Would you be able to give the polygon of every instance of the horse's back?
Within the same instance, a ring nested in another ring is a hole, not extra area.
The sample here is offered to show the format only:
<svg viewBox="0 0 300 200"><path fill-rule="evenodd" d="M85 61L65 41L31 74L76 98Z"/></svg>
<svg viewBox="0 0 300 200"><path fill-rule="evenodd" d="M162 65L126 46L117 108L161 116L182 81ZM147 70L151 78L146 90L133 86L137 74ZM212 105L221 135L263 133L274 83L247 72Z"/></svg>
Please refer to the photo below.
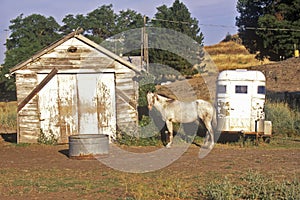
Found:
<svg viewBox="0 0 300 200"><path fill-rule="evenodd" d="M209 102L201 99L197 100L196 101L197 105L197 109L199 117L202 118L206 116L209 116L211 118L213 117L214 109L213 105Z"/></svg>
<svg viewBox="0 0 300 200"><path fill-rule="evenodd" d="M175 122L189 123L194 121L197 120L197 106L196 102L185 102L177 101L177 100L170 104L169 104L167 108L166 108L168 115L169 118L173 118L171 119Z"/></svg>
<svg viewBox="0 0 300 200"><path fill-rule="evenodd" d="M170 103L170 107L174 108L174 110L182 112L184 112L197 109L197 105L196 102L186 102L177 101L173 102L171 105Z"/></svg>
<svg viewBox="0 0 300 200"><path fill-rule="evenodd" d="M212 107L212 104L209 102L201 99L197 99L199 100L196 100L197 106L210 107Z"/></svg>

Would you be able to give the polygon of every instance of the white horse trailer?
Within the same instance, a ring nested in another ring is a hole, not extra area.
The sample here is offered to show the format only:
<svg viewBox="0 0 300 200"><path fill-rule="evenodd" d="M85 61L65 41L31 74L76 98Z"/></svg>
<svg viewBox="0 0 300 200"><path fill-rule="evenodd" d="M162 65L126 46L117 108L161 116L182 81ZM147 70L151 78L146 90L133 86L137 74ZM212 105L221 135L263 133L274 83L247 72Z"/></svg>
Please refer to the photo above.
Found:
<svg viewBox="0 0 300 200"><path fill-rule="evenodd" d="M221 72L218 77L217 84L217 94L216 98L217 102L217 108L218 130L222 133L238 133L244 135L251 135L262 136L265 138L269 138L271 134L271 121L265 121L264 107L265 101L265 95L266 91L265 86L266 79L263 73L259 71L250 71L238 69L239 70L226 70Z"/></svg>

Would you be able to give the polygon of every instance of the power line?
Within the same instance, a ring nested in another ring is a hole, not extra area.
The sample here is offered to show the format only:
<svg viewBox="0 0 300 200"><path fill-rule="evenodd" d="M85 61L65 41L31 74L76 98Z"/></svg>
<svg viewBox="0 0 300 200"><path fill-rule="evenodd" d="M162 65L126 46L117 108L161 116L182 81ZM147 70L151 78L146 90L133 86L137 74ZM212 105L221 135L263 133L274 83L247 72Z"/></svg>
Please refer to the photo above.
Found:
<svg viewBox="0 0 300 200"><path fill-rule="evenodd" d="M265 27L244 27L244 29L249 30L261 30L268 31L285 31L300 32L300 29L288 28L283 28ZM238 27L230 25L212 24L205 24L201 23L198 25L203 26L217 27L222 28L231 28L235 29ZM154 18L150 20L156 21L160 21L174 23L180 24L178 23L184 24L188 24L195 25L195 23L194 23L183 21L181 21L167 20Z"/></svg>
<svg viewBox="0 0 300 200"><path fill-rule="evenodd" d="M167 20L161 19L153 18L150 20L156 21L160 21L174 23L188 24L195 25L195 23L188 22L182 21L177 21Z"/></svg>
<svg viewBox="0 0 300 200"><path fill-rule="evenodd" d="M276 28L260 27L245 27L246 30L260 30L269 31L267 30L274 31L289 31L296 32L300 32L300 29L296 29L280 28Z"/></svg>
<svg viewBox="0 0 300 200"><path fill-rule="evenodd" d="M156 21L160 21L173 23L182 24L186 24L197 25L194 23L184 21L180 21L168 20L153 18L150 20ZM198 25L207 26L219 27L226 28L237 28L234 26L226 25L210 24L205 24L201 23Z"/></svg>
<svg viewBox="0 0 300 200"><path fill-rule="evenodd" d="M201 24L200 22L200 25L205 26L217 27L226 28L232 28L236 29L238 27L234 26L226 25L212 24Z"/></svg>

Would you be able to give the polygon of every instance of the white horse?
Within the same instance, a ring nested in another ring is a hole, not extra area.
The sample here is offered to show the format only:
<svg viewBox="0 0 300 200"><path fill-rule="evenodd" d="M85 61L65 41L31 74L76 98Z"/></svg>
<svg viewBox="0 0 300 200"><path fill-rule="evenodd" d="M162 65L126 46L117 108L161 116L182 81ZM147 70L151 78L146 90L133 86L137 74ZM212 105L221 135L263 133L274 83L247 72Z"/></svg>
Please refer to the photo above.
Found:
<svg viewBox="0 0 300 200"><path fill-rule="evenodd" d="M189 102L184 102L164 97L155 93L147 92L148 109L151 110L153 106L161 113L163 119L166 123L169 134L169 142L166 146L167 148L171 147L173 140L173 123L179 122L180 123L189 123L194 122L201 119L206 127L208 135L210 139L210 144L208 138L206 138L205 144L210 150L214 145L214 134L213 127L216 127L216 113L214 108L212 104L206 101L202 100L197 100Z"/></svg>

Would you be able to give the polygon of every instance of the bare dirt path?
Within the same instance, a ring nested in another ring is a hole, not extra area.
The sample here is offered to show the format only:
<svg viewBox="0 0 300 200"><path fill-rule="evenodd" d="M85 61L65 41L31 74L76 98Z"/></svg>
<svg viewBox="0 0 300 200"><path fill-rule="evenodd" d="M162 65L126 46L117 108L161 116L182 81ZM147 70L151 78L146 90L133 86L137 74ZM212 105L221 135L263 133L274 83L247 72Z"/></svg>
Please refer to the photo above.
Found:
<svg viewBox="0 0 300 200"><path fill-rule="evenodd" d="M279 180L288 180L299 179L300 175L300 141L296 140L293 143L294 148L272 148L265 144L258 147L252 146L243 148L236 146L219 144L213 149L209 155L202 159L198 158L199 147L192 145L188 149L180 158L166 168L154 172L143 174L132 174L113 170L96 160L83 161L70 159L67 157L68 145L47 146L35 144L29 145L18 145L2 141L0 143L0 187L1 199L38 199L42 197L45 199L73 199L79 197L85 199L125 199L129 195L136 194L131 191L138 191L139 187L144 188L159 187L174 186L173 180L175 180L188 189L191 194L197 191L193 186L220 178L238 176L249 171L265 174ZM125 147L130 148L134 151L151 151L159 147ZM95 184L98 188L94 188Z"/></svg>

